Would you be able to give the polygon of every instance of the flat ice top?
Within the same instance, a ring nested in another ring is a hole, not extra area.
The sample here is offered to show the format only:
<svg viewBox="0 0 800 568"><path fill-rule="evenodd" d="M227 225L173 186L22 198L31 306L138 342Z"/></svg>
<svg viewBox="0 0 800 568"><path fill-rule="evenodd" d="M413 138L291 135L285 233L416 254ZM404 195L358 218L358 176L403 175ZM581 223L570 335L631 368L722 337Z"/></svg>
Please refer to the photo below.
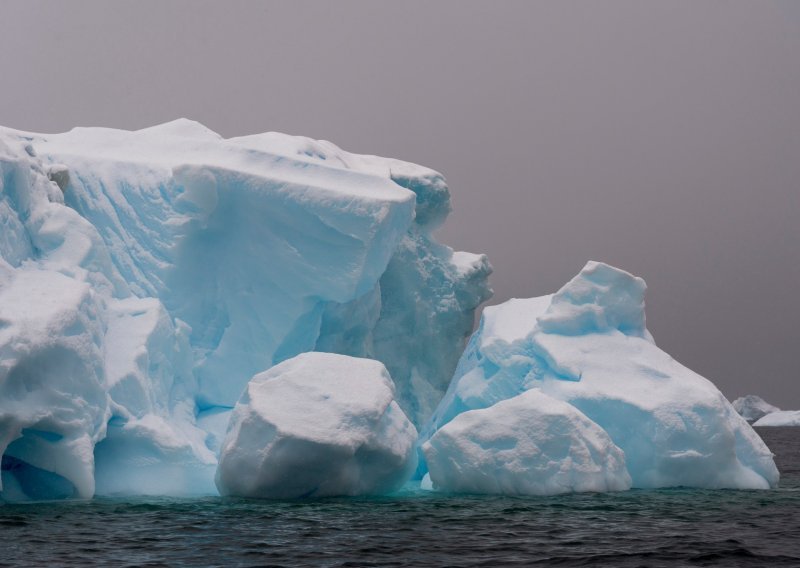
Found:
<svg viewBox="0 0 800 568"><path fill-rule="evenodd" d="M538 317L545 313L550 305L553 295L548 295L526 299L513 298L501 304L485 308L483 314L483 330L482 337L493 341L498 339L509 343L524 339L532 330Z"/></svg>
<svg viewBox="0 0 800 568"><path fill-rule="evenodd" d="M105 162L139 163L171 169L182 165L196 165L242 172L254 176L283 181L369 200L403 202L414 199L413 193L393 182L390 177L394 173L403 172L421 176L435 174L432 170L400 161L372 156L361 156L343 151L331 143L277 133L269 133L227 140L199 123L184 119L136 131L130 131L99 127L79 128L60 134L28 134L37 153L53 157L85 158L92 163Z"/></svg>
<svg viewBox="0 0 800 568"><path fill-rule="evenodd" d="M800 410L785 410L769 413L754 423L754 426L760 427L795 426L800 426Z"/></svg>
<svg viewBox="0 0 800 568"><path fill-rule="evenodd" d="M350 357L329 353L310 352L299 355L255 376L247 386L247 402L255 412L269 420L282 434L327 443L362 441L370 437L371 425L377 422L393 399L394 387L385 367L377 361Z"/></svg>

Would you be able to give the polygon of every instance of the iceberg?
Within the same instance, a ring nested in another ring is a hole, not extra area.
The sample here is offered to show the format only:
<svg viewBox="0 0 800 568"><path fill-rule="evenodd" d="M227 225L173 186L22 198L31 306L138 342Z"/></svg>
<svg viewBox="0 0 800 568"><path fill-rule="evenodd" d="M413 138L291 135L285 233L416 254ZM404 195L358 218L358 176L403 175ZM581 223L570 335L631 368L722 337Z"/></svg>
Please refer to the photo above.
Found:
<svg viewBox="0 0 800 568"><path fill-rule="evenodd" d="M536 389L531 389L519 395L499 402L487 408L463 412L437 431L423 446L433 490L472 493L523 495L549 495L573 492L600 492L625 490L631 488L631 479L625 466L625 455L612 441L607 433L570 404L553 398Z"/></svg>
<svg viewBox="0 0 800 568"><path fill-rule="evenodd" d="M756 395L748 395L735 399L732 404L734 409L748 421L752 423L769 414L780 410L780 409L768 403L763 399Z"/></svg>
<svg viewBox="0 0 800 568"><path fill-rule="evenodd" d="M416 430L394 399L394 384L385 367L377 361L327 353L304 353L253 377L233 411L227 435L222 446L216 480L221 495L283 499L287 498L384 494L397 490L410 478L416 466Z"/></svg>
<svg viewBox="0 0 800 568"><path fill-rule="evenodd" d="M484 310L478 331L472 336L448 390L420 437L426 457L436 448L439 436L448 440L448 446L470 456L483 442L480 434L463 432L464 418L481 424L500 419L503 406L493 412L495 407L532 390L573 407L567 412L560 405L562 421L584 425L561 431L551 443L569 447L572 438L587 430L585 419L604 432L624 454L625 465L634 488L678 487L763 489L776 486L779 476L770 450L711 382L686 368L657 347L645 324L644 297L646 287L643 280L606 264L590 261L577 276L553 295L524 300L516 299ZM419 476L429 471L434 486L457 487L462 484L475 488L474 480L480 473L472 470L441 472L439 452L434 452L430 463L419 466ZM496 471L502 458L523 464L522 456L510 455L499 441L484 446L489 455L481 462L488 472ZM522 478L542 475L538 464L510 469L518 478L494 489L499 492L515 491L529 481ZM577 445L576 454L567 453L565 460L584 459L583 445ZM558 471L551 483L558 484Z"/></svg>
<svg viewBox="0 0 800 568"><path fill-rule="evenodd" d="M753 425L759 427L770 427L793 426L800 426L800 410L793 411L777 411L767 414L756 421Z"/></svg>
<svg viewBox="0 0 800 568"><path fill-rule="evenodd" d="M449 190L441 173L403 161L348 153L329 142L271 133L225 139L199 123L183 119L136 131L81 127L59 135L0 130L0 501L17 501L134 494L167 495L225 494L279 498L386 493L400 487L414 468L427 489L491 493L534 494L671 486L765 488L777 485L778 473L768 448L713 384L678 363L657 347L645 324L643 279L595 261L555 294L487 307L470 342L475 309L491 295L487 257L453 250L433 238L451 210Z"/></svg>
<svg viewBox="0 0 800 568"><path fill-rule="evenodd" d="M487 282L491 269L485 256L454 252L431 236L451 208L448 188L440 173L403 161L348 153L328 142L274 133L225 139L198 123L183 119L138 131L80 127L64 134L39 134L0 128L0 405L1 499L16 500L108 494L215 494L214 474L231 412L252 376L306 351L325 351L382 361L395 380L397 404L416 426L425 422L446 389L473 324L474 309L492 294Z"/></svg>

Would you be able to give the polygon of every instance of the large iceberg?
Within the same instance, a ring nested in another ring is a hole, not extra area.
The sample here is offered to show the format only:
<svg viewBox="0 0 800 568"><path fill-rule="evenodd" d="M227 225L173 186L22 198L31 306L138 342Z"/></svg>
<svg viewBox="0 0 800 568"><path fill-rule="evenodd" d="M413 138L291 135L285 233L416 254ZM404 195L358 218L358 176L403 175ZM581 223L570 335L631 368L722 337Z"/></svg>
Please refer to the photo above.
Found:
<svg viewBox="0 0 800 568"><path fill-rule="evenodd" d="M770 404L760 397L756 395L747 395L734 400L732 404L735 410L749 422L754 422L771 413L781 411L778 407Z"/></svg>
<svg viewBox="0 0 800 568"><path fill-rule="evenodd" d="M0 129L0 453L2 457L2 499L23 499L122 493L186 494L216 492L213 478L231 410L252 376L298 354L317 350L377 359L385 364L395 381L399 407L418 425L426 421L446 389L472 325L474 309L491 294L486 281L491 270L485 256L456 252L436 242L431 233L450 212L449 192L442 176L432 170L397 160L346 153L331 143L273 133L226 139L195 122L182 120L138 131L82 127L56 136Z"/></svg>
<svg viewBox="0 0 800 568"><path fill-rule="evenodd" d="M430 474L434 487L444 489L475 488L473 469L455 469L442 473L437 439L445 437L451 449L483 444L474 433L464 429L462 418L481 408L491 410L527 391L536 390L559 402L550 409L563 415L562 424L582 424L563 430L555 443L566 444L589 423L602 430L624 454L625 464L634 487L649 488L680 486L715 488L768 488L776 485L779 477L770 450L711 382L686 368L657 347L645 325L643 280L605 264L590 261L581 272L554 295L526 300L513 300L484 310L479 330L472 336L447 393L422 433L423 448L431 461ZM510 438L501 436L483 446L492 456L483 458L487 470L494 472ZM518 477L541 476L542 467L516 468ZM515 493L524 482L519 480L496 488L501 491L510 486ZM481 415L481 424L501 415L500 406L495 413ZM553 469L553 484L563 472ZM582 448L566 460L586 454Z"/></svg>
<svg viewBox="0 0 800 568"><path fill-rule="evenodd" d="M327 353L304 353L253 377L233 411L227 435L223 443L216 480L221 494L250 497L285 498L383 494L399 489L411 476L416 466L415 444L418 433L394 399L394 384L386 369L380 362Z"/></svg>
<svg viewBox="0 0 800 568"><path fill-rule="evenodd" d="M538 494L674 486L765 488L778 483L772 455L754 431L709 381L688 370L657 348L644 323L644 281L610 266L593 262L556 294L488 307L464 352L476 308L490 296L488 259L439 245L432 233L450 213L450 193L440 173L402 161L348 153L327 142L273 133L226 139L195 122L180 120L135 132L86 127L55 135L0 130L0 500L18 500L129 494L225 494L277 497L387 492L399 487L420 456L418 473L440 490Z"/></svg>

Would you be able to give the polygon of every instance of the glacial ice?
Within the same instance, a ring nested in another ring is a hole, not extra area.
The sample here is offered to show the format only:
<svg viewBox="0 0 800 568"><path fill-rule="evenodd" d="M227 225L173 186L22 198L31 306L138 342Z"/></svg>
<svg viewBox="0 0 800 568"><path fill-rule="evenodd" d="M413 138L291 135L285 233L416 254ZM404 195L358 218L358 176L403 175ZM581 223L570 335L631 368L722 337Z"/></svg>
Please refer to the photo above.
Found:
<svg viewBox="0 0 800 568"><path fill-rule="evenodd" d="M446 394L420 436L427 454L441 432L457 440L450 444L466 447L474 437L456 426L458 417L480 409L492 410L498 404L533 389L566 404L604 431L623 453L633 487L650 488L681 486L713 488L770 488L778 483L778 472L766 445L711 382L686 368L658 348L645 326L644 303L645 281L603 263L591 262L573 279L553 296L511 301L485 309L478 331L472 337ZM469 484L476 473L455 470L439 478L442 487L458 487L460 483ZM487 469L493 472L505 449L503 437L495 445L485 444ZM535 474L521 467L515 471L520 478ZM437 466L430 467L431 480L437 486ZM560 442L566 444L573 433L566 429ZM418 474L427 472L423 463ZM526 482L519 479L513 488Z"/></svg>
<svg viewBox="0 0 800 568"><path fill-rule="evenodd" d="M799 426L800 426L800 410L787 410L785 411L777 411L769 413L756 421L753 425L759 427Z"/></svg>
<svg viewBox="0 0 800 568"><path fill-rule="evenodd" d="M553 398L535 388L486 408L463 412L435 432L423 447L433 489L454 492L520 495L548 495L572 492L592 491L596 492L625 490L631 488L631 479L625 466L625 455L612 441L607 433L570 404Z"/></svg>
<svg viewBox="0 0 800 568"><path fill-rule="evenodd" d="M36 134L0 128L0 453L3 457L0 498L9 500L101 494L174 494L216 493L213 478L231 410L252 376L307 350L328 351L380 360L388 367L396 383L398 404L417 425L425 421L446 389L471 327L474 309L491 294L486 281L491 270L485 256L453 252L430 235L450 211L449 191L440 173L398 160L350 154L327 142L273 133L226 139L194 121L180 120L134 132L102 128L78 128L63 134Z"/></svg>
<svg viewBox="0 0 800 568"><path fill-rule="evenodd" d="M644 323L644 281L612 267L593 262L556 294L488 307L466 348L475 309L492 294L487 282L491 269L485 256L453 251L432 237L451 209L448 187L438 172L397 160L348 153L327 142L272 133L226 139L194 121L180 120L135 132L87 127L52 136L0 128L0 500L13 501L122 494L189 495L223 493L280 497L387 492L397 488L415 466L426 487L457 491L533 493L675 486L765 488L777 484L778 472L765 444L711 383L676 362L656 346Z"/></svg>
<svg viewBox="0 0 800 568"><path fill-rule="evenodd" d="M216 481L221 495L284 499L288 498L382 494L399 489L410 477L416 466L416 430L394 399L394 385L384 365L377 361L335 354L311 352L299 355L253 377L233 411L227 435L222 445Z"/></svg>
<svg viewBox="0 0 800 568"><path fill-rule="evenodd" d="M768 414L779 411L780 409L768 403L763 399L756 395L747 395L734 400L732 404L735 410L749 422L754 422Z"/></svg>

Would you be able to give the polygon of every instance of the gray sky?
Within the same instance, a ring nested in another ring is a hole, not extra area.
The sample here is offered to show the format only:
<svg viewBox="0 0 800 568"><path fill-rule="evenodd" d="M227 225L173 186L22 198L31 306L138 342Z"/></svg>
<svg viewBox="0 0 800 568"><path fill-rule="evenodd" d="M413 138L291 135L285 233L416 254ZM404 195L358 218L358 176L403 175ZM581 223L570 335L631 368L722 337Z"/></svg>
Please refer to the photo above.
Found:
<svg viewBox="0 0 800 568"><path fill-rule="evenodd" d="M186 115L227 136L274 130L328 139L348 150L402 158L432 167L447 175L456 210L440 234L443 241L460 249L487 253L495 268L495 301L554 292L590 259L609 262L644 277L648 283L648 323L659 345L680 361L714 381L729 398L756 392L782 408L800 408L800 15L800 2L766 1L442 2L209 2L1 1L0 6L0 125L54 133L80 124L140 128Z"/></svg>

